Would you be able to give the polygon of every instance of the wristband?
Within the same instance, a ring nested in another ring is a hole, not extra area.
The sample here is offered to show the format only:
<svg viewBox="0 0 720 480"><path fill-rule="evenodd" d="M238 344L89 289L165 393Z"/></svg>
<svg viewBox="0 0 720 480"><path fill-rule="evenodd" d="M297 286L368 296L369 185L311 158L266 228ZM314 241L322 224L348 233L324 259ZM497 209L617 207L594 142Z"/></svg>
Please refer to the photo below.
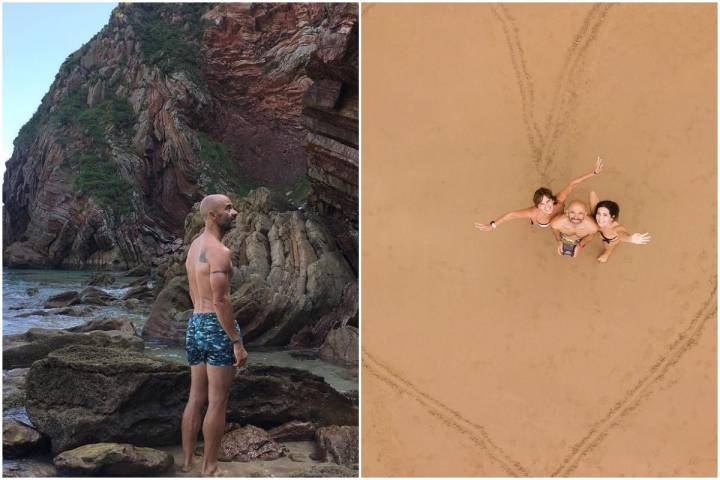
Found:
<svg viewBox="0 0 720 480"><path fill-rule="evenodd" d="M490 225L492 229L496 229L497 227L497 225L495 221L493 219L490 223Z"/></svg>

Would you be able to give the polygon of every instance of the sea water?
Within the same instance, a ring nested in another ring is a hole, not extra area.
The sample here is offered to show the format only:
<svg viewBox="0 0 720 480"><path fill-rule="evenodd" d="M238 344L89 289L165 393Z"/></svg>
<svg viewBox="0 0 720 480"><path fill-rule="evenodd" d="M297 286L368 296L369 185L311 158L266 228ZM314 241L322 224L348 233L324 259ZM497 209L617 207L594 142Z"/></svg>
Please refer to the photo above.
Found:
<svg viewBox="0 0 720 480"><path fill-rule="evenodd" d="M128 290L127 284L138 278L120 276L116 273L54 270L28 270L7 269L3 271L3 314L2 331L3 335L21 334L34 327L62 329L82 324L92 319L107 316L125 316L140 330L144 327L151 305L144 305L142 309L130 311L121 306L90 306L91 312L85 316L31 314L43 310L43 304L51 296L70 290L79 291L86 287L90 278L100 273L112 274L116 279L114 283L107 287L96 287L117 298L122 298ZM255 350L249 348L248 365L270 365L297 368L309 371L324 378L327 383L340 392L358 390L358 377L357 368L345 368L317 359L306 359L295 356L289 351L282 349L267 349ZM145 339L145 353L150 356L187 364L184 347L153 339ZM77 305L72 308L80 309L89 307L85 305ZM37 293L29 294L27 289L37 289Z"/></svg>

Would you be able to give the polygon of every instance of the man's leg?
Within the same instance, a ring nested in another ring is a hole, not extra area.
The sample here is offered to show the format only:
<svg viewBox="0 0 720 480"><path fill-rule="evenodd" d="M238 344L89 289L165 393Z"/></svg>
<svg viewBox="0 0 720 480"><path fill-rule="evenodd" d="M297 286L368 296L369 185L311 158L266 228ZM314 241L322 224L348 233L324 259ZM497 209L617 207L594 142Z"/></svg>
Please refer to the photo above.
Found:
<svg viewBox="0 0 720 480"><path fill-rule="evenodd" d="M197 438L202 422L201 414L204 406L208 398L208 377L205 363L197 365L191 366L191 384L189 398L184 411L182 419L182 444L184 459L182 470L184 472L190 471L192 467L193 453L196 444Z"/></svg>
<svg viewBox="0 0 720 480"><path fill-rule="evenodd" d="M203 422L204 452L203 465L201 475L215 475L218 469L217 460L220 442L225 430L225 422L229 391L235 372L235 368L231 366L217 366L207 365L208 389L208 409Z"/></svg>

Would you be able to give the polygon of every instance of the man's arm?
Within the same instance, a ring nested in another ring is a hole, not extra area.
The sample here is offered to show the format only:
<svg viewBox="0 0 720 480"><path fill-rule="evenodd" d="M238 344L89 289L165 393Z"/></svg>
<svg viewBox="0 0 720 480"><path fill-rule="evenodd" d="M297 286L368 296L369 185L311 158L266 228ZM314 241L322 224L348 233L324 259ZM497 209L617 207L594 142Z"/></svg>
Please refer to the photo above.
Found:
<svg viewBox="0 0 720 480"><path fill-rule="evenodd" d="M208 256L210 268L210 282L213 298L213 304L221 325L233 343L233 349L235 357L234 367L239 367L245 364L247 357L247 353L244 347L240 332L237 330L233 316L232 305L230 299L230 273L232 272L231 257L230 250L222 249Z"/></svg>
<svg viewBox="0 0 720 480"><path fill-rule="evenodd" d="M191 276L191 269L189 265L190 260L189 257L186 261L185 266L188 277L189 292L193 306L193 309L195 306L195 289L194 282Z"/></svg>

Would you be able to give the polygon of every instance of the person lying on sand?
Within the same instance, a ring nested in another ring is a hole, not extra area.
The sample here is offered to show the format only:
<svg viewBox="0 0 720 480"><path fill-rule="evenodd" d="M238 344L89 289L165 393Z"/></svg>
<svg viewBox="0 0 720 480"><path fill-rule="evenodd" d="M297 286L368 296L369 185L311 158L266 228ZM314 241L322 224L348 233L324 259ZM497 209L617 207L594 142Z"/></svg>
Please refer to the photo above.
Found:
<svg viewBox="0 0 720 480"><path fill-rule="evenodd" d="M552 219L563 213L564 203L567 197L573 190L578 185L588 179L600 173L603 167L603 160L598 156L594 168L591 172L574 179L555 197L550 189L542 187L535 191L533 198L534 206L525 209L508 212L497 219L491 221L487 224L475 223L474 227L482 231L490 231L496 229L497 226L509 220L521 218L526 218L530 219L531 224L535 224L541 228L545 228L549 226Z"/></svg>
<svg viewBox="0 0 720 480"><path fill-rule="evenodd" d="M624 242L640 245L647 244L651 238L647 232L642 234L640 233L629 234L625 228L616 221L619 216L619 207L616 202L609 200L598 201L598 195L593 191L589 193L591 210L594 212L594 217L598 226L602 241L605 245L605 250L597 259L600 263L605 263L616 247L619 243Z"/></svg>
<svg viewBox="0 0 720 480"><path fill-rule="evenodd" d="M587 215L587 207L583 202L576 200L571 202L564 214L554 218L550 224L552 228L553 234L558 242L558 254L572 257L576 257L585 245L591 241L594 234L598 231L598 227L593 219Z"/></svg>

